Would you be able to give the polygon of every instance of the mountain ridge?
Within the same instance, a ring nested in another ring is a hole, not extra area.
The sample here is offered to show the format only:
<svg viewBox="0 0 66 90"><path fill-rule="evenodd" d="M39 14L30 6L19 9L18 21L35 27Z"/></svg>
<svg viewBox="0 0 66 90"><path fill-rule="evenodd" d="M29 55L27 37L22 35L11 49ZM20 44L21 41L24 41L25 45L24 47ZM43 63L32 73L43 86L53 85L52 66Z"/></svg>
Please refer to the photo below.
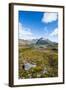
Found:
<svg viewBox="0 0 66 90"><path fill-rule="evenodd" d="M55 42L54 42L48 39L45 39L42 37L38 39L27 40L21 39L19 39L19 43L20 45L23 44L29 44L27 45L31 44L42 45L55 45L53 44L57 45L59 43Z"/></svg>

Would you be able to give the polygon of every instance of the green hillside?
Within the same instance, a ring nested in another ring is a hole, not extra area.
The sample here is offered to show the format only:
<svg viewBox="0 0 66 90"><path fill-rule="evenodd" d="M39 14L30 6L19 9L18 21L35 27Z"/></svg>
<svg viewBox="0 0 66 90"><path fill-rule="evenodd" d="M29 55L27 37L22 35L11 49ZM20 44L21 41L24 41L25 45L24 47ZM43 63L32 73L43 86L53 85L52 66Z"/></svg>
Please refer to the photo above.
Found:
<svg viewBox="0 0 66 90"><path fill-rule="evenodd" d="M58 75L58 45L57 44L52 47L50 46L52 45L47 45L47 46L43 44L38 45L40 44L27 44L29 45L26 44L24 45L19 45L19 78L23 79L26 78L24 79L31 78L40 78L53 77L57 77Z"/></svg>

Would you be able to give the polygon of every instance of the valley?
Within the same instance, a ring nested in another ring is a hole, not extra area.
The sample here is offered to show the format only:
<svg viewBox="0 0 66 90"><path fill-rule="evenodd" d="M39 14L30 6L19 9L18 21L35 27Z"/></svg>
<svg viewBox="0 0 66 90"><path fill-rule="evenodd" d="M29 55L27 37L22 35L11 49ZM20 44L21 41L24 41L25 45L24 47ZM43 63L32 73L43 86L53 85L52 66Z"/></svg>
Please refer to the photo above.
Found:
<svg viewBox="0 0 66 90"><path fill-rule="evenodd" d="M35 39L27 41L29 40L19 40L19 62L18 60L19 64L19 78L21 79L40 78L56 77L58 77L58 43L50 41L51 40L41 38L39 39Z"/></svg>

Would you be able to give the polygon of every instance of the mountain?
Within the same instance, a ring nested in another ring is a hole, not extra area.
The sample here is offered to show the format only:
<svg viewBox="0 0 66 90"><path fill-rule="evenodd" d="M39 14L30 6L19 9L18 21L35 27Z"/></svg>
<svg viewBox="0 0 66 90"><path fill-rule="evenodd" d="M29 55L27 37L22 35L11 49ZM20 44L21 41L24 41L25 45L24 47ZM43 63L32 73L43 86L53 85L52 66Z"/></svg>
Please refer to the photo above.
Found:
<svg viewBox="0 0 66 90"><path fill-rule="evenodd" d="M30 42L26 40L22 39L19 39L19 45L23 45L30 44Z"/></svg>
<svg viewBox="0 0 66 90"><path fill-rule="evenodd" d="M39 45L52 46L57 46L58 44L58 43L50 41L49 39L45 39L41 37L42 38L29 40L19 39L19 45L31 45L29 44Z"/></svg>
<svg viewBox="0 0 66 90"><path fill-rule="evenodd" d="M32 44L36 44L36 43L38 39L34 39L30 40L19 39L19 45L24 45L29 44L27 45Z"/></svg>
<svg viewBox="0 0 66 90"><path fill-rule="evenodd" d="M35 43L39 40L37 39L32 39L31 43L32 41L32 44L37 44Z"/></svg>
<svg viewBox="0 0 66 90"><path fill-rule="evenodd" d="M57 45L57 43L55 42L53 42L48 39L41 38L37 40L36 44L40 45L44 45L51 46Z"/></svg>

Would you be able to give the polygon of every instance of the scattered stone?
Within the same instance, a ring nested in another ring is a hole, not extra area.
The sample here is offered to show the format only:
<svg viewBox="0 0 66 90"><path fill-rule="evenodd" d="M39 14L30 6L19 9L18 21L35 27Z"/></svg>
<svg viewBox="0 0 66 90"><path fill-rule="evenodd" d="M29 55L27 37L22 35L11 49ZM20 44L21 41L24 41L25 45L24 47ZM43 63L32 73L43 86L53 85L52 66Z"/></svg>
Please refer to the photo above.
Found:
<svg viewBox="0 0 66 90"><path fill-rule="evenodd" d="M46 66L43 71L43 74L46 74L48 72Z"/></svg>
<svg viewBox="0 0 66 90"><path fill-rule="evenodd" d="M36 64L25 63L24 65L24 69L27 70L31 69L32 68L36 67Z"/></svg>

